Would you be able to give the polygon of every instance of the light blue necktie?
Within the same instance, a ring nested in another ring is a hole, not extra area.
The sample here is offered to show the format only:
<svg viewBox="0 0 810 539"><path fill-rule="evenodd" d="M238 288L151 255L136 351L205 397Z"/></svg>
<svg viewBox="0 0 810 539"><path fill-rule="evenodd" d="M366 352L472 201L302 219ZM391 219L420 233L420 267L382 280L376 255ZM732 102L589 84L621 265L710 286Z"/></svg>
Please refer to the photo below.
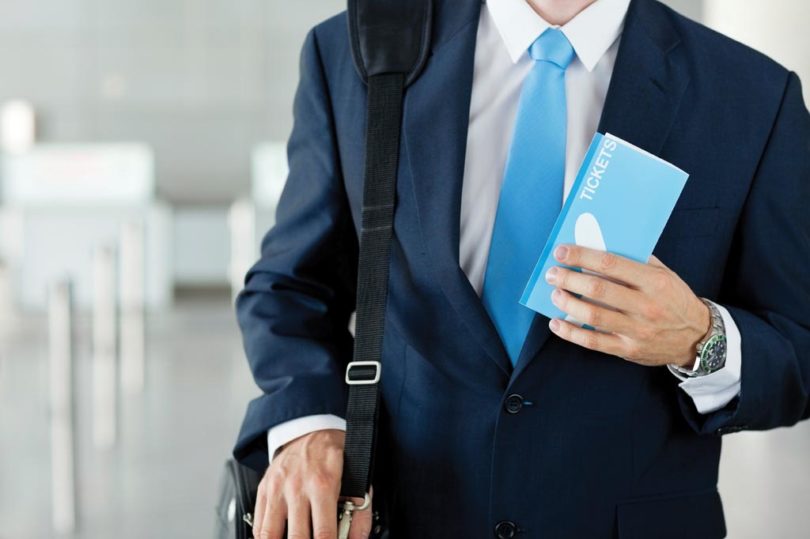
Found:
<svg viewBox="0 0 810 539"><path fill-rule="evenodd" d="M516 363L534 315L533 311L518 302L561 208L563 195L566 137L566 121L565 70L574 57L573 47L559 29L549 28L529 47L529 53L535 64L523 82L512 141L507 160L495 221L483 287L482 300L505 346L512 363Z"/></svg>

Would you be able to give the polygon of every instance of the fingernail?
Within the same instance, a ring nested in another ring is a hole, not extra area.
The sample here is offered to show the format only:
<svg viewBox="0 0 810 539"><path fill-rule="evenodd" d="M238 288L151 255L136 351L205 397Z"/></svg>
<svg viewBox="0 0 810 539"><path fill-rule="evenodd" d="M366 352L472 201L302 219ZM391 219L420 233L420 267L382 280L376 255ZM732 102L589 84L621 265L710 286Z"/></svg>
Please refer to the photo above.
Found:
<svg viewBox="0 0 810 539"><path fill-rule="evenodd" d="M549 328L555 332L559 330L560 324L559 320L555 319L551 319L549 323Z"/></svg>
<svg viewBox="0 0 810 539"><path fill-rule="evenodd" d="M555 282L557 274L558 274L558 268L555 266L550 268L547 272L545 277L547 282L552 284Z"/></svg>
<svg viewBox="0 0 810 539"><path fill-rule="evenodd" d="M562 298L562 292L560 289L556 289L552 292L551 297L552 301L556 306Z"/></svg>
<svg viewBox="0 0 810 539"><path fill-rule="evenodd" d="M568 247L561 245L562 246L558 246L555 250L555 258L560 261L564 261L567 256L569 251Z"/></svg>

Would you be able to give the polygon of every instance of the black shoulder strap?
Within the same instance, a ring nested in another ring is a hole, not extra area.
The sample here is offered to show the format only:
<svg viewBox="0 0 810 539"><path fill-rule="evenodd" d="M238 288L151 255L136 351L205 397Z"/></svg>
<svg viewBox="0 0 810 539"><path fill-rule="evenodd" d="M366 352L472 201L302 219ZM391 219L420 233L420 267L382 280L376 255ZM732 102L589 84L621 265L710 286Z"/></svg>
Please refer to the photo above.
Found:
<svg viewBox="0 0 810 539"><path fill-rule="evenodd" d="M389 270L390 246L392 236L404 88L418 77L428 57L432 15L432 0L348 0L349 29L354 61L359 75L367 85L366 155L357 290L354 356L346 371L346 383L350 385L346 416L347 426L341 495L363 498L370 486L376 438L383 339Z"/></svg>

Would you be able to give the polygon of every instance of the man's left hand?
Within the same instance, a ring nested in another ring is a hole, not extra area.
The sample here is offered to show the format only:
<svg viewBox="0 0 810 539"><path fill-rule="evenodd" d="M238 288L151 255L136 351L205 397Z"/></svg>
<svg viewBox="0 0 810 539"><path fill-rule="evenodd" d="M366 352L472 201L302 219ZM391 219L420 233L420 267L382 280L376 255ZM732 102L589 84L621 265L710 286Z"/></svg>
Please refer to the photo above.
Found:
<svg viewBox="0 0 810 539"><path fill-rule="evenodd" d="M556 287L552 297L554 304L577 321L593 327L598 331L582 328L565 320L554 319L549 322L550 329L561 338L589 349L620 357L642 365L655 366L670 364L691 368L695 360L697 343L708 333L711 321L709 309L675 273L654 256L645 264L613 254L577 246L565 245L557 247L554 253L555 259L566 266L582 268L587 271L579 272L560 267L552 267L546 275L546 281Z"/></svg>

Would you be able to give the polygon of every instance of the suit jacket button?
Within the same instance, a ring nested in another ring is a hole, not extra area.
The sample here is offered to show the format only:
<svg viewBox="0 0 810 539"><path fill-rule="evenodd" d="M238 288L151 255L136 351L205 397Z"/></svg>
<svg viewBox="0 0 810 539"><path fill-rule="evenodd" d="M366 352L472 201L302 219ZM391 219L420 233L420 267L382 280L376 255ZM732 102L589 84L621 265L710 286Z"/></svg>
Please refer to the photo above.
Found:
<svg viewBox="0 0 810 539"><path fill-rule="evenodd" d="M516 414L520 412L523 406L523 397L518 394L511 394L506 398L505 403L505 407L506 411L510 414Z"/></svg>
<svg viewBox="0 0 810 539"><path fill-rule="evenodd" d="M510 521L501 521L496 524L494 531L496 539L510 539L514 538L517 532L517 527L515 523Z"/></svg>

